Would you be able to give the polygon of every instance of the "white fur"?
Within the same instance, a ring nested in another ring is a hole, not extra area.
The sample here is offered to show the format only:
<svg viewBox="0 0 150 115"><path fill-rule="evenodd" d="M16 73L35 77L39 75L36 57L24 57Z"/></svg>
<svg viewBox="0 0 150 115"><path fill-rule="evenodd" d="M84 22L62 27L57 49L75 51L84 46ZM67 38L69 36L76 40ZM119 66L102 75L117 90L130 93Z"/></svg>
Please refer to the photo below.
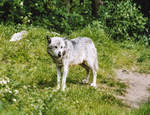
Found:
<svg viewBox="0 0 150 115"><path fill-rule="evenodd" d="M28 33L27 31L22 31L17 33L16 33L11 36L10 42L18 41L19 40L26 36Z"/></svg>
<svg viewBox="0 0 150 115"><path fill-rule="evenodd" d="M81 37L70 40L68 40L64 38L59 37L55 37L51 38L47 37L48 43L47 47L47 51L53 59L54 63L56 63L57 71L57 89L60 89L61 70L63 67L62 85L62 91L64 91L66 87L66 79L69 67L70 66L79 64L80 65L84 68L86 69L87 73L87 77L84 81L83 79L83 83L88 83L90 75L89 74L90 70L92 70L93 74L93 81L91 84L91 86L96 87L96 78L97 74L98 66L97 52L95 47L94 44L90 38L84 37L81 38Z"/></svg>

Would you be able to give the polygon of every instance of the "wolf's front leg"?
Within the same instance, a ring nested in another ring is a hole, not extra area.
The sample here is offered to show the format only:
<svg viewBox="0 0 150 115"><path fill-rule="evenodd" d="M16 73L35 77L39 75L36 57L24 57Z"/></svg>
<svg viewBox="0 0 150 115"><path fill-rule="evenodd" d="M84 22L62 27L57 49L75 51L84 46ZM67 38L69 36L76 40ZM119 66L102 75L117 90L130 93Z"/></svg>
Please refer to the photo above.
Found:
<svg viewBox="0 0 150 115"><path fill-rule="evenodd" d="M65 65L63 69L63 73L62 84L62 91L65 91L66 85L66 79L68 72L68 65Z"/></svg>
<svg viewBox="0 0 150 115"><path fill-rule="evenodd" d="M61 67L57 67L59 66L55 67L57 68L57 90L61 89L60 88L60 84L61 74Z"/></svg>

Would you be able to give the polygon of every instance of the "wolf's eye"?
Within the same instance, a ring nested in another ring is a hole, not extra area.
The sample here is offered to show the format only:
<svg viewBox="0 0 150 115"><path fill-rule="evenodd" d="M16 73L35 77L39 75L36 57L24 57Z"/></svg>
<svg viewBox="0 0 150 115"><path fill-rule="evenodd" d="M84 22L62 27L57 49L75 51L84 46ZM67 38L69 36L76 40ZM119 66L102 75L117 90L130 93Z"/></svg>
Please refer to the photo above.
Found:
<svg viewBox="0 0 150 115"><path fill-rule="evenodd" d="M57 48L57 46L54 47Z"/></svg>

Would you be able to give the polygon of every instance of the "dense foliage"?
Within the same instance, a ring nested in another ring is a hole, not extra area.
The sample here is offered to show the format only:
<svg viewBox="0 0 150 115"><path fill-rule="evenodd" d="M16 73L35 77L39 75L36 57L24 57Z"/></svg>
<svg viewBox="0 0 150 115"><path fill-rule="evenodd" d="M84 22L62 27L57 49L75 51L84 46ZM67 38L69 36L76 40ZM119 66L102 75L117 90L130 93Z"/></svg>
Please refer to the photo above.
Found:
<svg viewBox="0 0 150 115"><path fill-rule="evenodd" d="M103 22L105 25L108 31L112 36L115 39L134 39L138 40L143 38L144 34L145 30L146 32L145 26L147 22L147 19L143 17L143 14L136 8L136 4L134 4L129 0L124 0L126 1L122 1L118 3L117 3L113 1L106 2L108 3L104 6L100 8L100 11L99 16L100 16L99 20Z"/></svg>
<svg viewBox="0 0 150 115"><path fill-rule="evenodd" d="M0 3L0 20L6 22L12 22L24 24L30 24L43 26L47 28L54 29L61 32L69 32L72 30L74 30L87 24L91 21L90 16L90 9L89 7L90 3L86 1L84 4L85 5L81 5L80 6L79 1L75 1L71 4L70 5L61 0L38 0L30 0L32 1L26 0L2 0Z"/></svg>
<svg viewBox="0 0 150 115"><path fill-rule="evenodd" d="M68 34L72 31L75 30L80 29L84 27L95 20L98 20L100 24L101 22L103 26L103 27L107 33L109 33L112 37L113 38L117 40L129 40L127 39L136 40L142 40L147 44L149 44L150 40L148 27L147 28L146 23L148 26L148 22L147 20L139 10L136 5L132 0L125 0L121 1L117 0L107 0L103 1L103 5L99 5L99 9L97 12L98 16L95 17L92 13L93 12L92 5L92 1L88 0L84 0L81 4L81 0L26 0L1 0L0 5L0 21L6 23L24 24L27 25L37 25L42 26L46 28L53 29L60 32L64 32Z"/></svg>

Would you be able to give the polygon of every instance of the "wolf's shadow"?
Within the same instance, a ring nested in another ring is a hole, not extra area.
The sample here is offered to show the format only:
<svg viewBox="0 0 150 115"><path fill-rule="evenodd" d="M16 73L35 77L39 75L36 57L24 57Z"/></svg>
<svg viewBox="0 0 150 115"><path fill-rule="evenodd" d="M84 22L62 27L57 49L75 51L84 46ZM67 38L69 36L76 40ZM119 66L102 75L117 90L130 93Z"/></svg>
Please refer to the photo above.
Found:
<svg viewBox="0 0 150 115"><path fill-rule="evenodd" d="M52 80L47 81L49 80L44 80L39 82L38 85L42 88L46 87L50 87L53 88L57 86L57 76L54 76L50 79ZM66 79L66 84L73 84L82 85L86 85L82 83L82 81L75 79L73 79L69 77Z"/></svg>

